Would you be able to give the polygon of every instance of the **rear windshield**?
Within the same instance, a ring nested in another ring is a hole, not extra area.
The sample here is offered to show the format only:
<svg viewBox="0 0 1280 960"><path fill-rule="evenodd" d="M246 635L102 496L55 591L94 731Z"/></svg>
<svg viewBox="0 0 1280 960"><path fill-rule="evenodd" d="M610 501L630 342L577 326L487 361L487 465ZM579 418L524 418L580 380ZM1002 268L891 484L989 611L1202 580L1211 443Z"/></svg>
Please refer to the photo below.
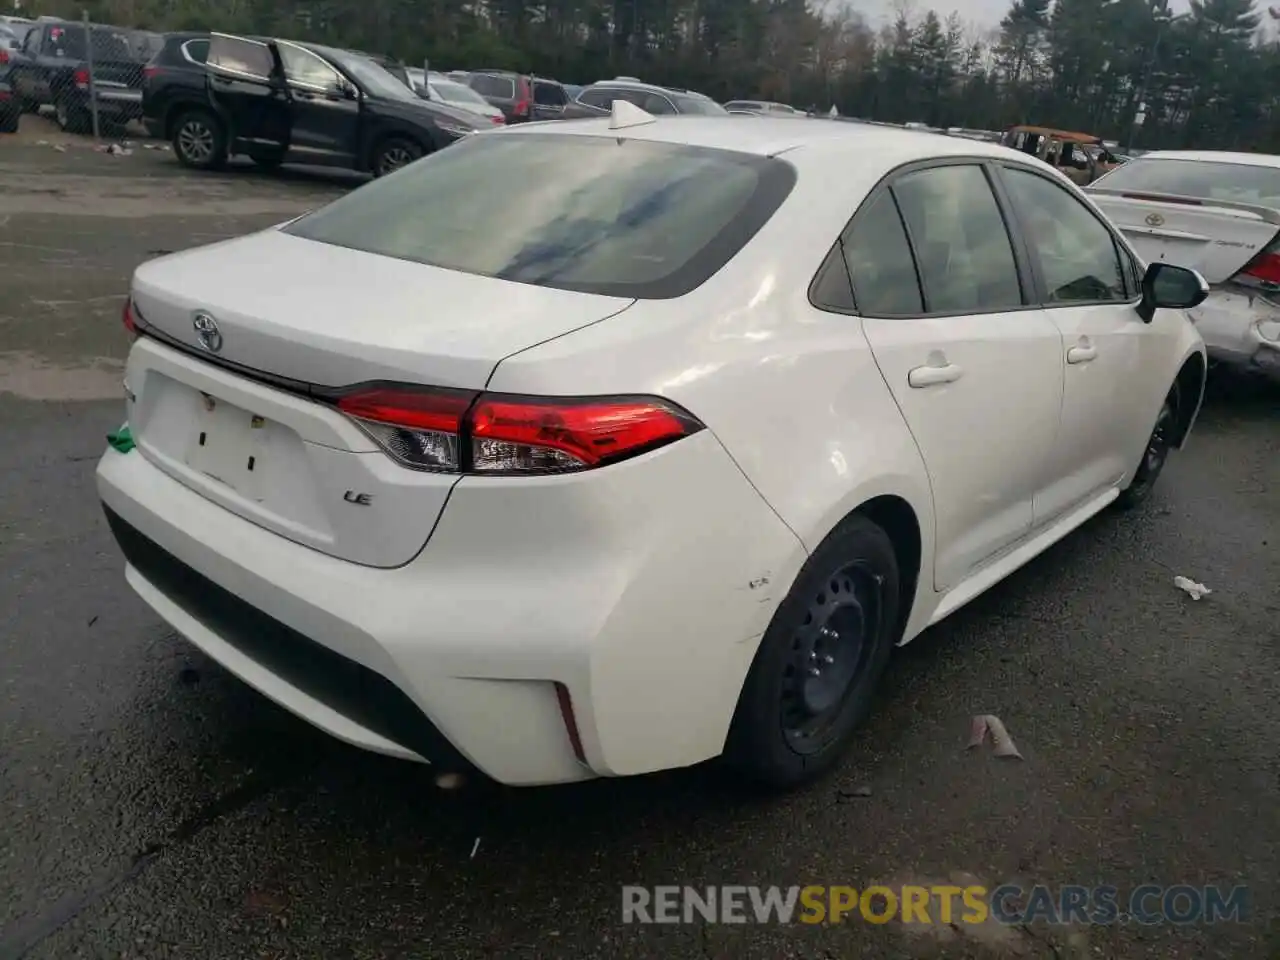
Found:
<svg viewBox="0 0 1280 960"><path fill-rule="evenodd" d="M131 47L130 31L94 26L89 29L92 40L92 54L95 60L114 60L131 61L139 58ZM88 50L85 43L85 31L82 25L60 25L49 28L46 54L73 60L84 60L88 58Z"/></svg>
<svg viewBox="0 0 1280 960"><path fill-rule="evenodd" d="M529 284L614 296L660 299L681 296L700 285L737 253L776 211L795 183L794 169L783 161L733 152L606 137L498 133L473 136L361 188L286 227L285 232L308 239L455 270Z"/></svg>
<svg viewBox="0 0 1280 960"><path fill-rule="evenodd" d="M1189 197L1240 202L1275 208L1280 206L1280 168L1276 168L1232 163L1174 159L1140 158L1128 161L1095 182L1094 186L1140 192L1173 194Z"/></svg>
<svg viewBox="0 0 1280 960"><path fill-rule="evenodd" d="M483 96L490 97L514 99L515 95L515 88L513 78L484 75L474 75L470 77L470 86Z"/></svg>

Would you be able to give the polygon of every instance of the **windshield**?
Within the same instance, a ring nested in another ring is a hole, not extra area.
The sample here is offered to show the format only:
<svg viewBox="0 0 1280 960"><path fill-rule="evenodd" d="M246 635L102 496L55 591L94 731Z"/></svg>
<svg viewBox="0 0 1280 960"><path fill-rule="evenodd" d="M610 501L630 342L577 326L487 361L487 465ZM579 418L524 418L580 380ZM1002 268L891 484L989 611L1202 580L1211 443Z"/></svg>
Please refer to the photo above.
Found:
<svg viewBox="0 0 1280 960"><path fill-rule="evenodd" d="M446 102L472 107L478 106L485 107L489 106L488 102L468 86L444 79L431 78L429 86L433 95Z"/></svg>
<svg viewBox="0 0 1280 960"><path fill-rule="evenodd" d="M287 233L312 240L459 271L523 283L614 296L661 298L680 296L700 285L745 245L785 199L795 181L794 169L784 161L741 153L638 140L546 134L484 135L465 140L351 193L285 228ZM495 183L521 184L519 191L493 190Z"/></svg>
<svg viewBox="0 0 1280 960"><path fill-rule="evenodd" d="M329 51L328 55L353 78L357 81L367 94L378 97L418 102L419 99L414 91L386 69L371 59L351 54Z"/></svg>
<svg viewBox="0 0 1280 960"><path fill-rule="evenodd" d="M675 96L673 98L680 113L696 115L728 115L728 110L713 101L699 97Z"/></svg>
<svg viewBox="0 0 1280 960"><path fill-rule="evenodd" d="M1140 192L1171 194L1196 198L1224 200L1280 208L1280 168L1225 162L1154 158L1144 157L1130 160L1095 182L1093 186Z"/></svg>

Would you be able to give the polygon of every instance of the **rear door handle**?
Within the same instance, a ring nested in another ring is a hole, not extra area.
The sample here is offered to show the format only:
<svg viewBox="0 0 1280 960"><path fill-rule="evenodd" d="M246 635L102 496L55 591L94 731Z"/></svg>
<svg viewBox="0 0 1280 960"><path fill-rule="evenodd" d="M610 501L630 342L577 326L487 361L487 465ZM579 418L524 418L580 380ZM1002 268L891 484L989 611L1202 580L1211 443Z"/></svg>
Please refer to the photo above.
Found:
<svg viewBox="0 0 1280 960"><path fill-rule="evenodd" d="M948 363L940 366L928 365L915 368L909 371L908 382L912 388L923 388L933 385L956 382L962 375L962 369L957 365Z"/></svg>
<svg viewBox="0 0 1280 960"><path fill-rule="evenodd" d="M1089 362L1096 358L1097 354L1097 348L1091 345L1079 345L1068 349L1066 357L1068 364L1077 364Z"/></svg>

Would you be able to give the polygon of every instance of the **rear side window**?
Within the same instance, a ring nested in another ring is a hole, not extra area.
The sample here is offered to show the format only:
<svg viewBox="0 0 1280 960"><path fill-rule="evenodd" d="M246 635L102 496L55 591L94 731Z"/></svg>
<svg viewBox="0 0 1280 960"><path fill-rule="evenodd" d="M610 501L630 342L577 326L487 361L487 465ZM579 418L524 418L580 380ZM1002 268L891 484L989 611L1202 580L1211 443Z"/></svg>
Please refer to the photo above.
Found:
<svg viewBox="0 0 1280 960"><path fill-rule="evenodd" d="M716 116L727 115L728 111L717 103L708 99L693 97L675 97L675 104L679 113L683 114Z"/></svg>
<svg viewBox="0 0 1280 960"><path fill-rule="evenodd" d="M252 77L265 79L271 76L273 61L268 47L264 44L240 38L216 36L211 39L207 57L207 64L222 70Z"/></svg>
<svg viewBox="0 0 1280 960"><path fill-rule="evenodd" d="M895 201L889 191L882 191L855 219L848 234L842 241L845 259L853 286L856 307L860 314L871 316L919 315L924 308L912 254Z"/></svg>
<svg viewBox="0 0 1280 960"><path fill-rule="evenodd" d="M515 99L515 86L512 78L477 74L470 77L470 86L483 96L488 97Z"/></svg>
<svg viewBox="0 0 1280 960"><path fill-rule="evenodd" d="M924 289L926 310L931 313L974 313L1019 308L1023 303L1019 278L1008 233L984 172L977 165L952 165L925 169L903 175L894 182L892 189L908 226Z"/></svg>
<svg viewBox="0 0 1280 960"><path fill-rule="evenodd" d="M529 284L614 296L660 299L683 296L713 275L754 236L785 199L795 182L794 168L780 160L734 152L636 140L550 134L471 137L345 196L285 228L285 232L308 239L455 270Z"/></svg>

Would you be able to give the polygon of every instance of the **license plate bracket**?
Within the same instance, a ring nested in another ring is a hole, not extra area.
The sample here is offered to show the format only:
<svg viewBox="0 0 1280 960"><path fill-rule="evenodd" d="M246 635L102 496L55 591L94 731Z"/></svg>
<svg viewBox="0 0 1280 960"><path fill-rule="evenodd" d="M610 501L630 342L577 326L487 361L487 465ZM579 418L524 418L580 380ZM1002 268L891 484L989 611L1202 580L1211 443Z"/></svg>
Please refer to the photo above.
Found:
<svg viewBox="0 0 1280 960"><path fill-rule="evenodd" d="M185 460L188 466L251 500L261 502L262 478L266 468L265 442L268 432L268 424L265 418L205 394L201 394L201 400L192 430L190 443Z"/></svg>

